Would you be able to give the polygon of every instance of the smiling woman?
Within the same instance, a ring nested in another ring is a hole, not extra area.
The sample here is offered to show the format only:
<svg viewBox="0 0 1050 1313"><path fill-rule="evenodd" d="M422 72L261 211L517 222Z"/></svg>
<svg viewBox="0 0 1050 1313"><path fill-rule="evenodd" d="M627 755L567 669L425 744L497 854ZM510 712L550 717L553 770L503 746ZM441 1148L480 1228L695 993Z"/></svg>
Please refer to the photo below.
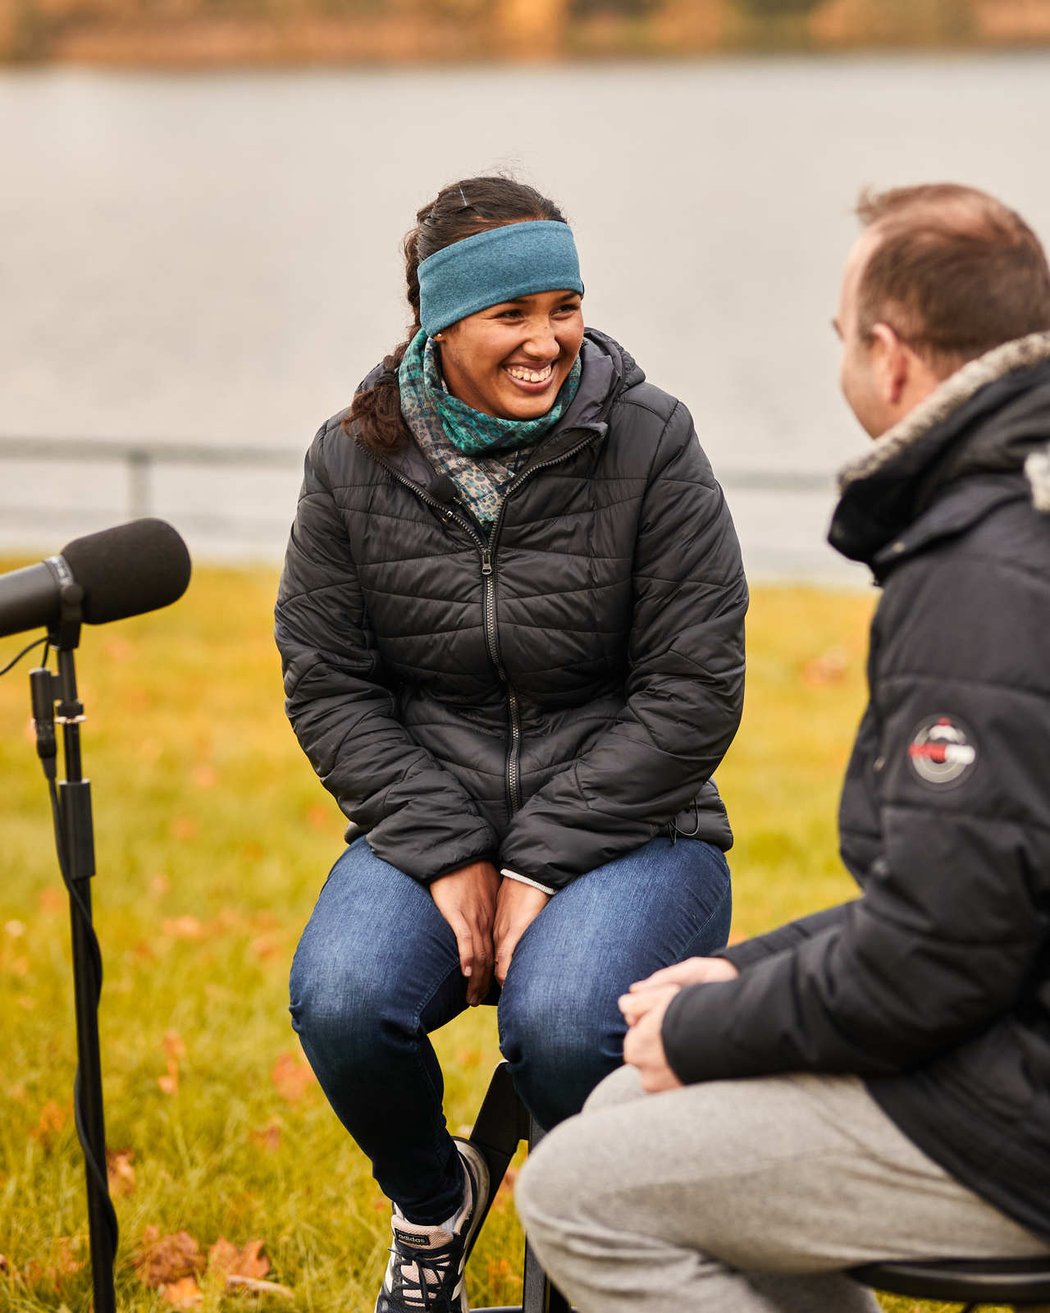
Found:
<svg viewBox="0 0 1050 1313"><path fill-rule="evenodd" d="M721 947L730 927L729 822L711 777L734 735L742 706L745 585L732 520L684 406L649 383L625 349L582 322L583 283L572 233L557 207L530 187L500 176L455 182L420 211L405 244L410 335L361 385L351 407L322 426L311 448L276 609L289 715L303 749L349 820L348 847L331 870L294 958L291 986L293 1021L324 1091L393 1204L393 1248L376 1313L464 1311L463 1266L489 1195L484 1161L444 1127L441 1072L427 1035L470 1005L498 1001L501 1044L521 1096L546 1128L576 1112L598 1080L622 1061L624 1024L615 1001L632 982L662 966Z"/></svg>
<svg viewBox="0 0 1050 1313"><path fill-rule="evenodd" d="M435 337L442 342L441 357L447 387L455 396L484 414L511 419L533 419L550 411L577 361L584 333L580 295L574 292L556 291L535 293L493 306L467 317Z"/></svg>

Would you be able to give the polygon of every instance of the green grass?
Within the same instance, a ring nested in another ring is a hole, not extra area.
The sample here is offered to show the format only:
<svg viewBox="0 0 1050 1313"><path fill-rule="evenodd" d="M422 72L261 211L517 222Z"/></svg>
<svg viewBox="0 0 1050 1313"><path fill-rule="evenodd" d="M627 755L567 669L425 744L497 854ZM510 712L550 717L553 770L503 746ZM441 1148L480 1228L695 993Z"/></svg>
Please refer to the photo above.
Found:
<svg viewBox="0 0 1050 1313"><path fill-rule="evenodd" d="M318 1313L370 1311L388 1243L388 1215L361 1157L304 1073L286 1013L287 966L325 870L341 849L342 816L312 775L284 720L270 621L275 572L199 569L187 597L173 609L86 631L77 664L88 717L83 733L85 771L93 780L98 874L91 887L106 973L101 1019L108 1141L113 1151L130 1151L134 1178L115 1194L122 1231L117 1277L120 1307L148 1312L172 1307L142 1283L132 1263L148 1227L191 1233L204 1251L221 1236L239 1246L262 1239L273 1278L294 1290L294 1303L264 1298L265 1305ZM46 792L29 732L28 660L0 682L0 997L4 1001L0 1089L0 1311L84 1310L89 1304L83 1170L70 1115L74 1046L68 916L54 857ZM834 821L839 782L861 702L869 596L786 587L756 589L749 626L750 668L744 726L719 777L739 836L732 855L736 893L735 934L749 934L849 895L853 887L836 858ZM447 1076L446 1112L453 1129L469 1126L498 1054L492 1008L459 1018L436 1037ZM471 1302L502 1305L520 1298L520 1234L508 1189L502 1191L471 1264ZM203 1310L244 1308L246 1302L205 1279ZM15 654L21 639L0 641L0 665ZM886 1302L897 1313L919 1307L908 1301Z"/></svg>

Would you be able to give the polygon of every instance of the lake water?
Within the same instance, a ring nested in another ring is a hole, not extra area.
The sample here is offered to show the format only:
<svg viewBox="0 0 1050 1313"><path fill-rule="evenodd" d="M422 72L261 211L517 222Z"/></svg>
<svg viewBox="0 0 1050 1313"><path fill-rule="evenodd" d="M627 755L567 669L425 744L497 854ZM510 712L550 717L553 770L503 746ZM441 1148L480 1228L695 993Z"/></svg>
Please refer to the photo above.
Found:
<svg viewBox="0 0 1050 1313"><path fill-rule="evenodd" d="M140 74L62 69L0 72L0 436L216 443L287 450L288 460L268 471L171 466L152 480L152 509L180 527L197 556L278 559L293 510L301 453L320 421L347 402L358 379L402 334L400 239L418 206L455 176L507 167L556 197L574 225L583 262L587 320L623 341L654 381L687 401L735 511L750 572L864 582L864 571L838 561L823 541L835 469L866 442L836 394L837 348L830 327L842 261L855 232L850 210L858 188L934 179L964 180L1000 193L1050 239L1050 53L1009 56L828 58L435 70ZM0 459L0 547L52 552L70 537L120 520L127 512L125 471L71 459L55 464ZM779 477L803 475L813 487L780 486Z"/></svg>

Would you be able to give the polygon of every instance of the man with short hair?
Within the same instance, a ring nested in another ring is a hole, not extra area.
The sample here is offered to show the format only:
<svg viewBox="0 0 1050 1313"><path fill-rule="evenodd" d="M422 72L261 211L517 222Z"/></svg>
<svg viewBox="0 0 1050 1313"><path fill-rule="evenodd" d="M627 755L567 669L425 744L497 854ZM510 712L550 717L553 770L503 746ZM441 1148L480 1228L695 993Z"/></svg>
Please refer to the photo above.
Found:
<svg viewBox="0 0 1050 1313"><path fill-rule="evenodd" d="M554 1130L524 1167L517 1201L540 1257L579 1312L870 1313L876 1300L842 1273L855 1264L896 1258L1019 1257L1050 1253L1050 269L1037 239L1019 217L986 193L940 184L863 196L858 211L865 228L847 262L836 326L842 341L841 387L876 446L845 469L829 538L845 556L868 563L883 591L870 633L869 700L845 779L840 812L841 855L862 889L859 898L732 947L718 958L689 960L636 984L624 999L627 1066L604 1081L580 1115Z"/></svg>

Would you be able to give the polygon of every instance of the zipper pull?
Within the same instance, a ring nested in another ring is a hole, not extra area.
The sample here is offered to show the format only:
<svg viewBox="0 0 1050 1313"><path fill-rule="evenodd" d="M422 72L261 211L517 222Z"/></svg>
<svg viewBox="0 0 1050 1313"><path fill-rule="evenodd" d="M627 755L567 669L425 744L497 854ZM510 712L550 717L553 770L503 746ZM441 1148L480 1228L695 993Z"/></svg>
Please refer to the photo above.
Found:
<svg viewBox="0 0 1050 1313"><path fill-rule="evenodd" d="M482 563L481 572L483 576L489 576L493 574L492 554L490 548L483 548L481 553L482 559Z"/></svg>

